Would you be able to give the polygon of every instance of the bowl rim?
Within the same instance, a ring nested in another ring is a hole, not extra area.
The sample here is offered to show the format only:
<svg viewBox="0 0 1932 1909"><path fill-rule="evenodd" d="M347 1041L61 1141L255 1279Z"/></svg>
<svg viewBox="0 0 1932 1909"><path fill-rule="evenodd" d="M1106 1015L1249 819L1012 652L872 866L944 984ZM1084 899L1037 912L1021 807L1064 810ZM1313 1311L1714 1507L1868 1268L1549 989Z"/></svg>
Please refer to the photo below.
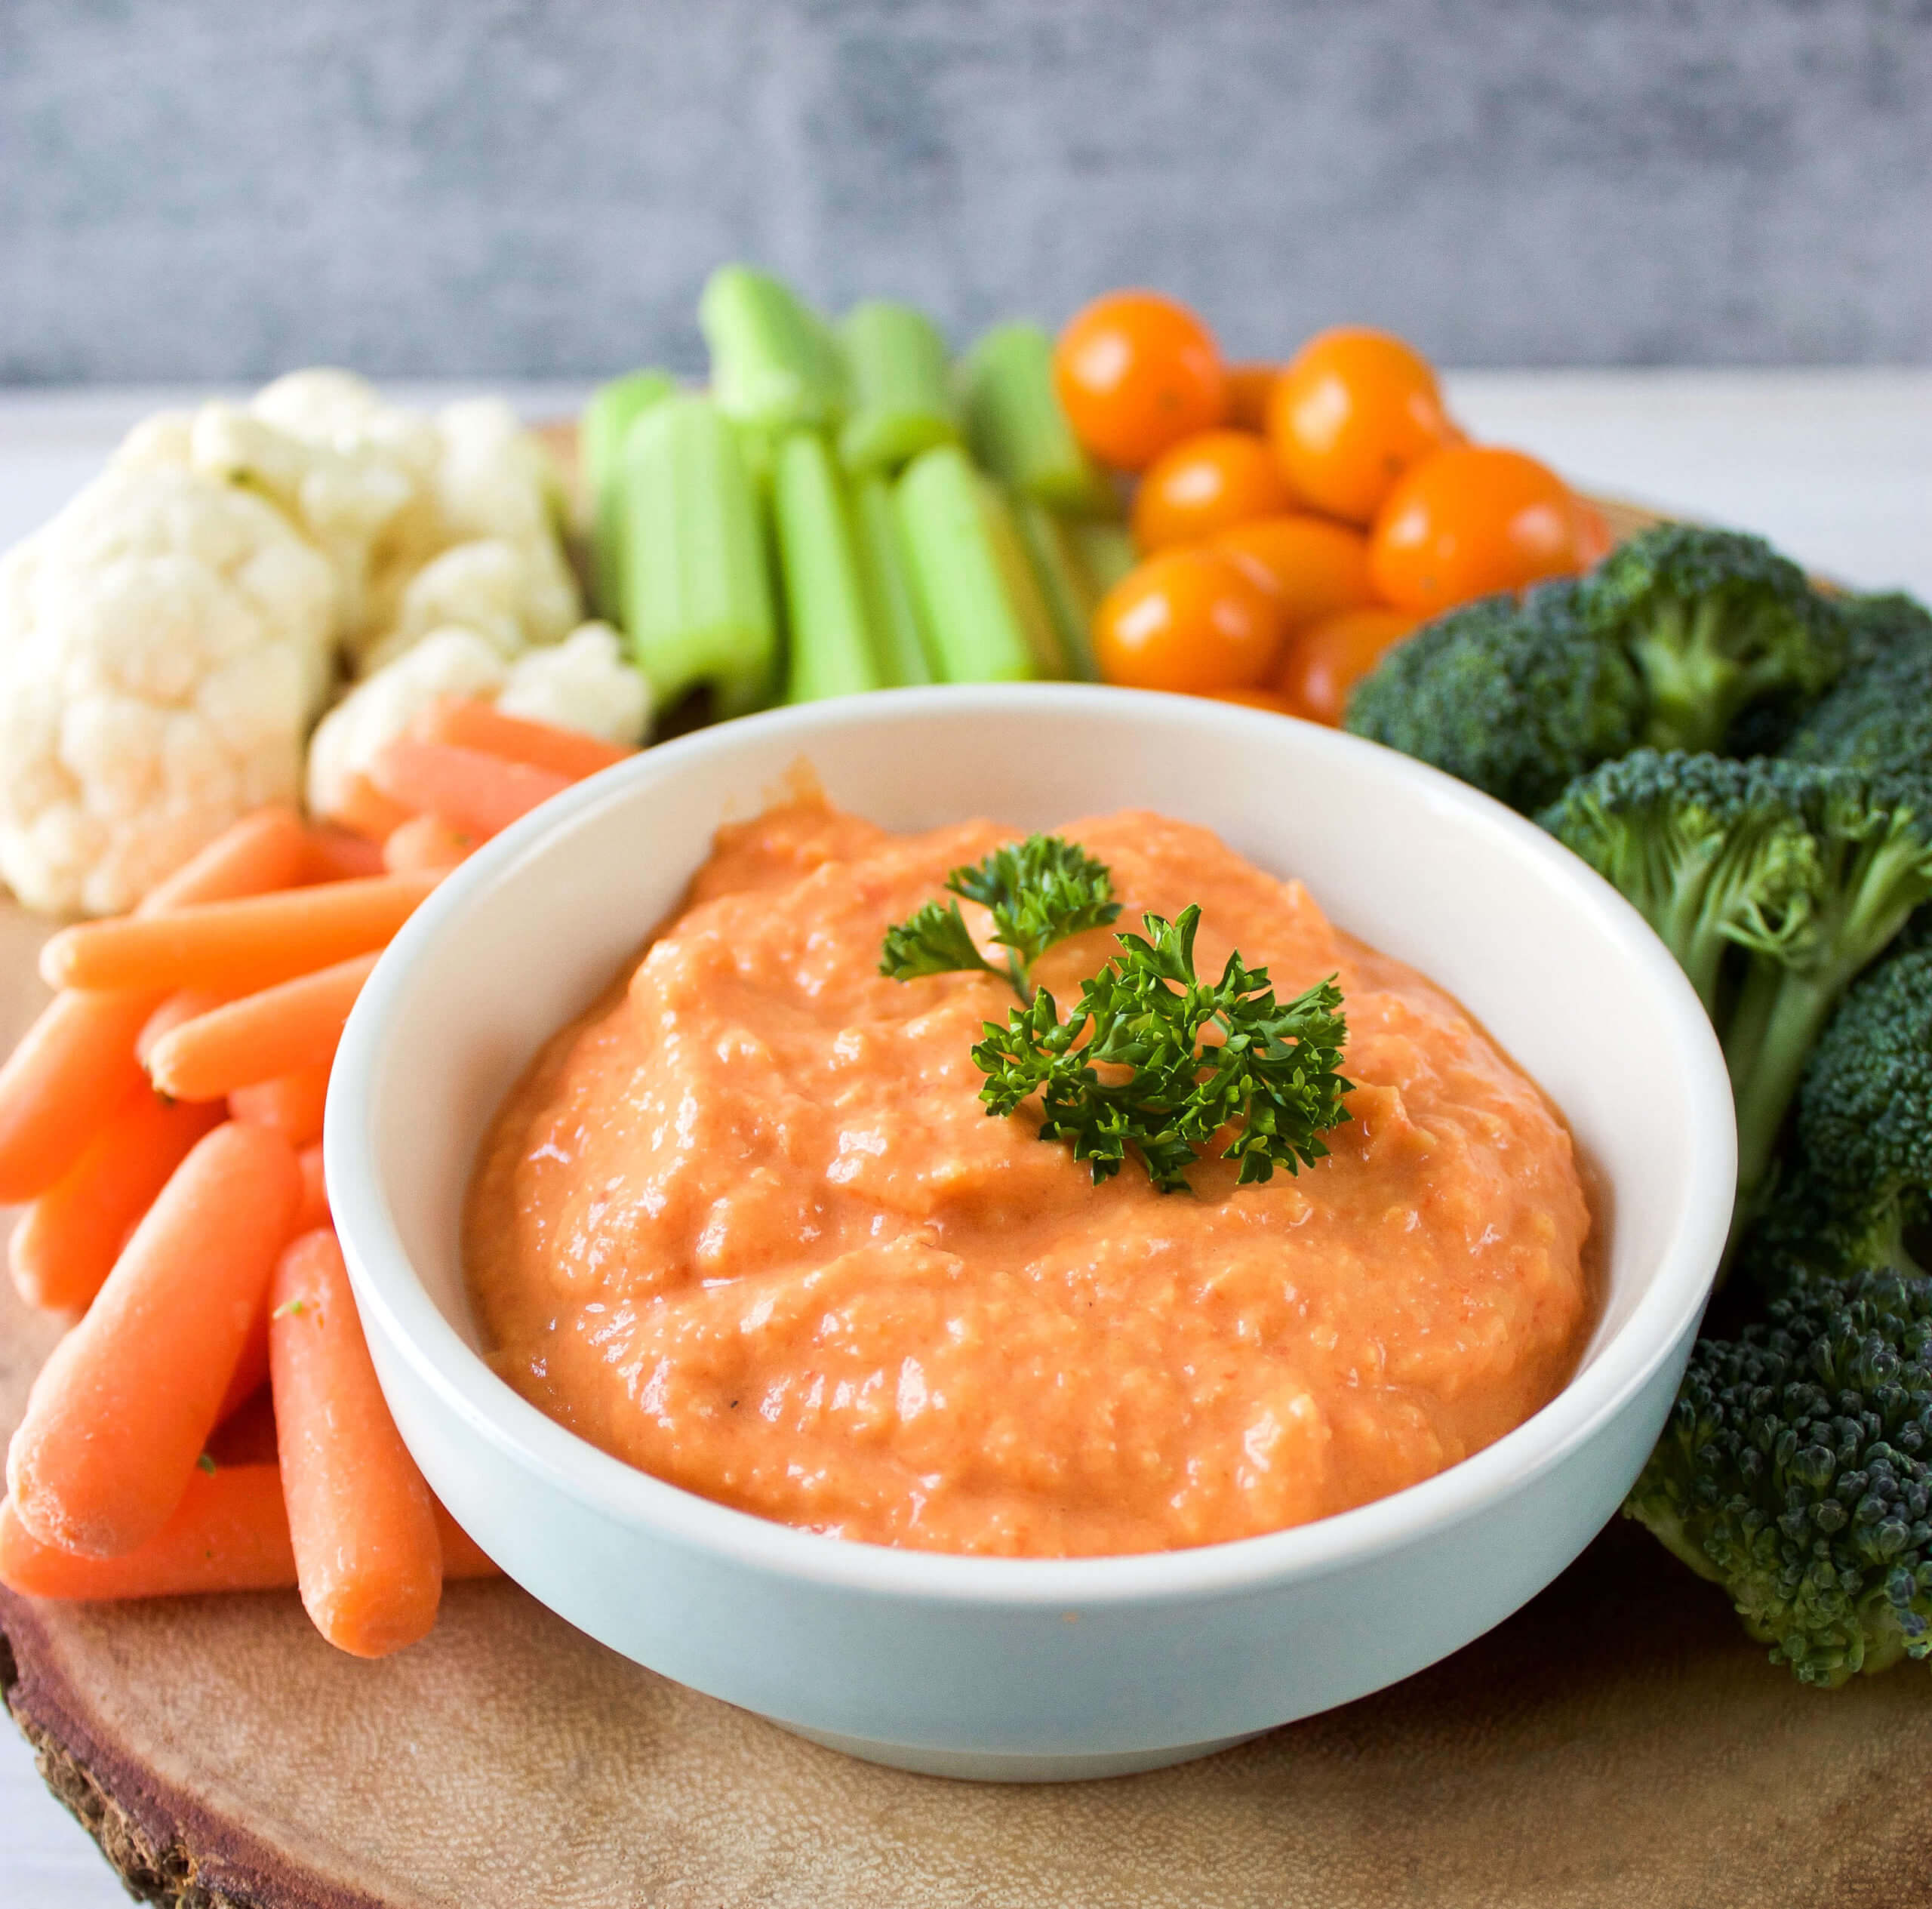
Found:
<svg viewBox="0 0 1932 1909"><path fill-rule="evenodd" d="M1272 713L1206 699L1088 685L1054 683L912 688L774 710L660 743L563 792L496 837L445 879L395 936L361 991L341 1040L325 1119L326 1183L359 1307L417 1378L484 1446L594 1512L666 1541L792 1580L889 1597L990 1606L1161 1605L1226 1596L1327 1575L1439 1533L1515 1495L1561 1464L1632 1403L1703 1313L1728 1228L1736 1166L1734 1117L1727 1074L1709 1021L1673 956L1632 906L1579 858L1524 817L1439 771L1362 738ZM1660 998L1673 1045L1685 1058L1690 1148L1682 1211L1647 1288L1621 1326L1549 1403L1508 1434L1432 1477L1354 1509L1278 1532L1179 1550L1067 1559L992 1557L897 1547L814 1533L712 1501L629 1465L551 1420L494 1372L445 1317L417 1274L398 1236L366 1118L398 1002L412 984L417 955L448 934L496 880L597 811L718 756L789 733L805 749L828 731L937 714L998 716L1029 707L1142 717L1264 740L1292 721L1306 749L1374 752L1378 773L1509 837L1575 900Z"/></svg>

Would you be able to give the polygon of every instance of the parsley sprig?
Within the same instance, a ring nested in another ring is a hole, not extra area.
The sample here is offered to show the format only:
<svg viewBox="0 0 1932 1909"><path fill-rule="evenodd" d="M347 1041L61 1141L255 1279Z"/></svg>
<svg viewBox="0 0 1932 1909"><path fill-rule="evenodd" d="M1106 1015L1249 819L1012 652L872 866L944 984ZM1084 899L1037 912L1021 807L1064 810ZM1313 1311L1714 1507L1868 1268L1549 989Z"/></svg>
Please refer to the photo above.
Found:
<svg viewBox="0 0 1932 1909"><path fill-rule="evenodd" d="M992 910L998 941L1011 950L1006 973L1023 1001L1003 1025L987 1021L971 1058L987 1079L980 1095L989 1114L1010 1116L1037 1094L1041 1106L1041 1139L1067 1144L1099 1184L1117 1173L1131 1150L1163 1193L1185 1189L1192 1162L1224 1128L1233 1130L1221 1157L1240 1162L1239 1184L1267 1181L1278 1165L1294 1174L1328 1153L1322 1135L1348 1119L1343 1099L1352 1085L1338 1072L1347 1029L1334 977L1285 1002L1277 1002L1265 968L1251 968L1231 953L1217 983L1204 984L1195 971L1194 945L1201 910L1192 905L1172 922L1150 913L1142 918L1147 934L1118 934L1121 950L1085 984L1070 1018L1063 1023L1051 993L1030 989L1026 971L1038 953L1063 938L1117 918L1107 870L1080 849L1056 838L1037 836L948 876L948 888ZM978 953L956 906L932 904L887 934L881 971L900 979L963 969L1001 973Z"/></svg>
<svg viewBox="0 0 1932 1909"><path fill-rule="evenodd" d="M957 904L929 903L907 921L888 928L880 971L900 981L946 972L976 970L1004 975L1024 1002L1033 999L1029 969L1044 950L1072 935L1114 922L1121 910L1112 898L1109 871L1077 846L1056 836L1037 835L995 851L977 865L952 870L944 885L955 894L986 907L993 917L995 942L1009 950L1004 970L980 956Z"/></svg>

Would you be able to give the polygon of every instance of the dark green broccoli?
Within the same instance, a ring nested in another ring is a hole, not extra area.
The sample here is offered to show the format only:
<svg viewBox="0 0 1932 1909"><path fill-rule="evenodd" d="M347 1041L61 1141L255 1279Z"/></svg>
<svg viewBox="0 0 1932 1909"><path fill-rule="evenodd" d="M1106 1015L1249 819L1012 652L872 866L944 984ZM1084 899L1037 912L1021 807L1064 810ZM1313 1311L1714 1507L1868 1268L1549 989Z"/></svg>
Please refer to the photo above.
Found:
<svg viewBox="0 0 1932 1909"><path fill-rule="evenodd" d="M1641 684L1623 656L1593 638L1575 616L1576 588L1567 585L1539 590L1526 603L1506 594L1484 599L1446 614L1396 646L1351 697L1344 725L1353 733L1386 744L1440 768L1527 814L1552 799L1573 777L1635 746L1644 709Z"/></svg>
<svg viewBox="0 0 1932 1909"><path fill-rule="evenodd" d="M1865 1272L1844 1285L1811 1282L1772 1305L1768 1323L1747 1326L1738 1341L1699 1340L1665 1432L1623 1507L1694 1570L1724 1588L1752 1634L1805 1683L1830 1686L1932 1651L1932 1280Z"/></svg>
<svg viewBox="0 0 1932 1909"><path fill-rule="evenodd" d="M1618 547L1583 582L1577 596L1577 614L1599 639L1622 649L1635 665L1645 686L1647 706L1641 739L1661 749L1721 751L1741 713L1758 704L1797 706L1814 700L1831 686L1843 667L1845 641L1840 617L1795 565L1758 537L1667 523L1643 531Z"/></svg>
<svg viewBox="0 0 1932 1909"><path fill-rule="evenodd" d="M1932 947L1915 928L1902 946L1854 984L1826 1024L1805 1066L1795 1098L1795 1143L1769 1207L1743 1245L1744 1263L1758 1283L1776 1292L1809 1274L1841 1277L1849 1270L1872 1267L1917 1275L1924 1271L1912 1249L1932 1220Z"/></svg>
<svg viewBox="0 0 1932 1909"><path fill-rule="evenodd" d="M1671 947L1713 1015L1730 1069L1738 1118L1740 1217L1753 1216L1800 1073L1826 1019L1851 981L1883 951L1932 891L1932 804L1924 785L1869 778L1854 772L1779 760L1735 761L1703 755L1641 752L1583 777L1540 819L1629 898ZM1727 964L1721 943L1741 950Z"/></svg>
<svg viewBox="0 0 1932 1909"><path fill-rule="evenodd" d="M1881 773L1932 775L1932 613L1909 596L1890 595L1852 599L1841 613L1847 633L1848 664L1838 684L1805 716L1780 752L1789 758Z"/></svg>
<svg viewBox="0 0 1932 1909"><path fill-rule="evenodd" d="M1810 836L1783 789L1744 762L1714 756L1641 749L1575 781L1539 821L1631 900L1675 954L1715 1021L1718 1018L1720 971L1727 950L1740 945L1777 951L1802 931L1808 919L1814 854Z"/></svg>

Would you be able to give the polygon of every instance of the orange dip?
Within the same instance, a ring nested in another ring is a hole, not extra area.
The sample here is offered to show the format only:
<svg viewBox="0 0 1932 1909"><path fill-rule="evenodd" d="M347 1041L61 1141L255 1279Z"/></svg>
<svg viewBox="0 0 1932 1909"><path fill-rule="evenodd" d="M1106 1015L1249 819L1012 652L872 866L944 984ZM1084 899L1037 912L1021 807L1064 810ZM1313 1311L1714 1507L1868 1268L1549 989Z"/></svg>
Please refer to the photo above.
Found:
<svg viewBox="0 0 1932 1909"><path fill-rule="evenodd" d="M1586 1204L1568 1132L1537 1088L1443 992L1333 928L1304 888L1251 867L1206 832L1144 812L1078 821L1059 831L1109 866L1124 928L1201 903L1198 970L1216 975L1231 947L1267 968L1282 999L1335 973L1345 993L1351 1119L1316 1167L1246 1188L1211 1154L1191 1170L1192 1193L1157 1193L1135 1159L1103 1186L1029 1118L989 1116L968 1050L1015 996L986 975L891 981L877 972L884 930L942 892L943 876L1017 835L985 821L901 838L811 802L722 830L682 913L656 937L623 988L552 1039L500 1110L481 1153L466 1212L467 1269L497 1367L529 1400L605 1451L713 1500L823 1533L932 1550L1055 1557L1188 1547L1270 1532L1356 1506L1435 1473L1516 1426L1560 1390L1590 1325ZM1063 1006L1116 945L1103 929L1050 950L1035 971Z"/></svg>

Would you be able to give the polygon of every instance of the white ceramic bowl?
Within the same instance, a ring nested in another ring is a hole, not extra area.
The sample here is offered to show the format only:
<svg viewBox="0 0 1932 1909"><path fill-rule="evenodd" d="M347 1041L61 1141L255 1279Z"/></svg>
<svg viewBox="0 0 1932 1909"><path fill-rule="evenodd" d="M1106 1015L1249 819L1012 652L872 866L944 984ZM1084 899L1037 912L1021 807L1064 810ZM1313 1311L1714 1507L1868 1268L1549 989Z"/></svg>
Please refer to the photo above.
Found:
<svg viewBox="0 0 1932 1909"><path fill-rule="evenodd" d="M938 1773L1010 1779L1085 1776L1158 1766L1355 1698L1414 1672L1491 1627L1552 1579L1613 1513L1664 1422L1727 1228L1735 1165L1731 1103L1721 1055L1695 997L1662 944L1612 889L1530 824L1435 771L1340 733L1211 701L1054 685L901 691L789 710L724 725L648 751L557 798L455 873L401 934L365 990L343 1041L327 1113L329 1192L378 1372L401 1433L433 1489L510 1577L592 1637L663 1674L861 1756ZM1554 1098L1607 1185L1608 1297L1580 1369L1561 1396L1514 1433L1434 1479L1350 1513L1279 1534L1171 1553L1060 1562L962 1558L846 1542L794 1530L688 1495L592 1448L527 1404L482 1361L459 1260L459 1212L479 1137L540 1042L586 1005L675 904L720 821L756 812L804 760L836 804L900 830L987 814L1024 830L1133 805L1205 825L1260 866L1303 878L1336 921L1451 989Z"/></svg>

